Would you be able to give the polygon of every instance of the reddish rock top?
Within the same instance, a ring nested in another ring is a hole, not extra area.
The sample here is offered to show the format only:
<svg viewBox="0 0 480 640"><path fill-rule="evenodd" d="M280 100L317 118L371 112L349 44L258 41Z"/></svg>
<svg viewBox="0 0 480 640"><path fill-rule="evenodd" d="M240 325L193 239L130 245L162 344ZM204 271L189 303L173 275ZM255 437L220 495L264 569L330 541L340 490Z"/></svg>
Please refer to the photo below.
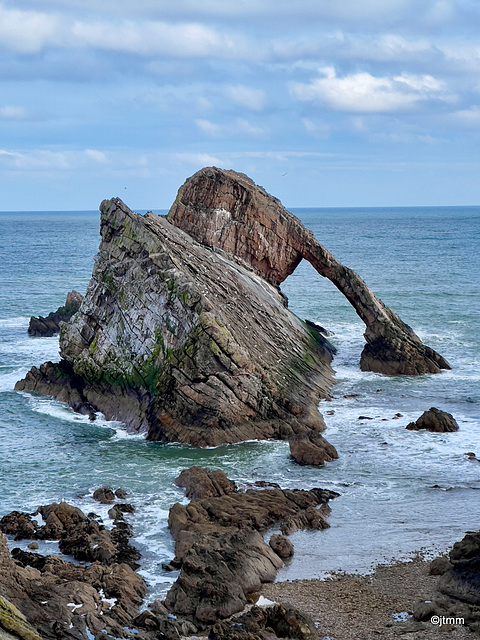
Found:
<svg viewBox="0 0 480 640"><path fill-rule="evenodd" d="M367 344L362 354L360 364L362 369L390 375L417 375L425 373L437 373L451 367L444 358L422 343L416 334L391 310L382 303L355 272L339 263L281 203L243 174L211 167L200 170L185 182L178 192L177 197L168 214L168 220L204 245L222 250L249 263L269 281L277 286L293 272L303 257L310 262L320 275L329 279L346 297L366 325L365 337Z"/></svg>

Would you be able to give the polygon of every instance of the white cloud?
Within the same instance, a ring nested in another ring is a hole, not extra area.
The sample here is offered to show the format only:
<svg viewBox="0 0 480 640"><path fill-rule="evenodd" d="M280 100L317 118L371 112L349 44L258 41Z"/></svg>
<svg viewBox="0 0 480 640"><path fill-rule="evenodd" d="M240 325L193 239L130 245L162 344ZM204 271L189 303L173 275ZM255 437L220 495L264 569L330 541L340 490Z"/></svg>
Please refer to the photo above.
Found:
<svg viewBox="0 0 480 640"><path fill-rule="evenodd" d="M480 106L474 106L470 108L463 110L459 110L451 114L450 118L454 123L463 127L476 129L480 128Z"/></svg>
<svg viewBox="0 0 480 640"><path fill-rule="evenodd" d="M223 161L219 158L205 153L177 153L173 156L182 163L190 165L198 166L200 168L207 166L221 166Z"/></svg>
<svg viewBox="0 0 480 640"><path fill-rule="evenodd" d="M197 119L195 122L198 128L209 137L216 138L229 138L241 135L258 138L263 137L269 133L268 129L266 128L253 125L244 118L237 118L234 122L225 124L217 124L205 119Z"/></svg>
<svg viewBox="0 0 480 640"><path fill-rule="evenodd" d="M8 105L0 108L0 119L7 120L25 120L29 118L29 113L27 109L23 107Z"/></svg>
<svg viewBox="0 0 480 640"><path fill-rule="evenodd" d="M233 85L235 86L230 86L225 89L225 94L234 104L253 111L262 111L266 105L266 96L264 91L242 85Z"/></svg>
<svg viewBox="0 0 480 640"><path fill-rule="evenodd" d="M302 123L308 133L313 136L317 138L324 139L328 138L331 132L330 126L324 123L315 122L309 118L303 118Z"/></svg>
<svg viewBox="0 0 480 640"><path fill-rule="evenodd" d="M52 41L58 31L60 26L60 22L57 16L36 11L24 11L13 9L8 9L0 4L0 46L27 54L39 52L48 43Z"/></svg>
<svg viewBox="0 0 480 640"><path fill-rule="evenodd" d="M26 171L60 170L69 169L71 165L68 158L68 154L64 152L56 152L45 150L34 150L27 152L8 151L0 149L0 159L6 168L11 169Z"/></svg>
<svg viewBox="0 0 480 640"><path fill-rule="evenodd" d="M195 122L197 126L201 131L209 136L214 138L218 138L223 137L223 128L219 125L211 122L211 121L204 119L197 119Z"/></svg>
<svg viewBox="0 0 480 640"><path fill-rule="evenodd" d="M84 153L90 159L96 162L96 163L103 164L107 162L107 158L105 154L105 153L102 152L97 150L91 149L86 149Z"/></svg>
<svg viewBox="0 0 480 640"><path fill-rule="evenodd" d="M338 78L334 67L328 67L321 70L322 75L308 83L292 83L291 88L292 95L301 101L308 102L328 107L334 110L357 113L386 113L408 109L420 101L429 98L444 98L444 84L431 76L427 75L403 74L392 77L384 76L374 76L367 72L360 72Z"/></svg>

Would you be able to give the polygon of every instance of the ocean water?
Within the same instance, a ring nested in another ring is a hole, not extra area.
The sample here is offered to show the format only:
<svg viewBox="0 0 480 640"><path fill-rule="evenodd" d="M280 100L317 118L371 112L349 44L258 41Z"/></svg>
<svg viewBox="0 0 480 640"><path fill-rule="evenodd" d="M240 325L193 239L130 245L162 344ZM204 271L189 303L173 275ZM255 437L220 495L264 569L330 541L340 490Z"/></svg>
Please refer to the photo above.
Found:
<svg viewBox="0 0 480 640"><path fill-rule="evenodd" d="M45 315L60 306L71 288L85 293L98 243L99 214L95 212L0 212L0 517L14 509L31 511L44 504L62 499L106 517L106 509L91 499L94 488L106 485L125 488L137 511L129 518L135 529L135 542L144 556L140 571L151 587L150 599L163 594L176 576L163 571L160 564L171 559L174 550L167 528L168 509L175 501L184 501L183 493L172 482L181 470L194 464L223 469L235 481L270 480L287 487L308 488L318 486L336 490L342 495L331 503L330 529L321 532L299 531L290 536L296 548L293 560L279 572L278 579L323 577L332 571L367 572L380 562L412 557L419 549L427 553L443 552L466 531L480 529L480 463L466 459L466 451L480 453L480 207L449 207L445 208L301 209L292 210L338 260L357 271L375 293L453 366L451 371L419 377L387 377L359 371L358 363L363 344L363 325L343 296L304 261L282 286L292 311L329 329L338 352L333 364L337 376L331 400L319 403L327 425L326 437L338 449L339 459L320 468L299 467L289 460L288 444L280 442L250 442L200 451L184 445L149 443L140 436L128 436L121 424L99 419L93 423L60 403L13 390L14 383L34 365L58 358L58 338L29 338L27 328L30 315ZM436 434L407 431L404 426L432 406L451 412L461 426L458 433Z"/></svg>

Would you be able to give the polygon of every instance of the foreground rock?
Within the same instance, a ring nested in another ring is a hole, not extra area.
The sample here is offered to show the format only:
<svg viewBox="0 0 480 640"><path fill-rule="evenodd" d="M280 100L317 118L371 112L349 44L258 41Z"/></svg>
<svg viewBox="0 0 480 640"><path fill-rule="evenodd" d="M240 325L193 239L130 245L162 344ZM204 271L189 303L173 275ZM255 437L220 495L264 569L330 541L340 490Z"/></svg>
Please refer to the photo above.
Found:
<svg viewBox="0 0 480 640"><path fill-rule="evenodd" d="M82 295L75 291L72 291L67 294L65 305L57 309L57 311L49 313L46 318L41 316L37 317L31 317L28 329L28 333L33 336L40 337L51 337L60 331L60 323L69 321L73 315L77 312L83 299Z"/></svg>
<svg viewBox="0 0 480 640"><path fill-rule="evenodd" d="M328 397L332 383L331 346L318 330L304 324L285 307L285 300L279 290L240 259L201 245L166 219L149 213L144 217L131 212L120 200L102 202L101 231L102 239L92 278L80 309L70 323L62 325L60 336L61 362L34 368L14 388L50 395L89 415L99 410L109 419L123 420L130 431L146 431L149 440L186 442L201 447L261 438L301 439L316 450L318 464L337 457L334 449L319 437L325 426L317 408L319 399Z"/></svg>
<svg viewBox="0 0 480 640"><path fill-rule="evenodd" d="M209 632L208 640L250 640L254 638L260 640L275 640L279 638L295 638L300 640L304 639L308 640L317 637L316 629L311 618L294 607L276 604L269 607L253 607L246 613L232 620L217 623Z"/></svg>
<svg viewBox="0 0 480 640"><path fill-rule="evenodd" d="M458 424L451 414L433 407L426 411L414 422L409 423L405 429L417 431L423 429L433 432L452 432L460 430Z"/></svg>
<svg viewBox="0 0 480 640"><path fill-rule="evenodd" d="M168 215L169 220L205 245L223 250L248 262L271 283L278 285L292 273L303 258L309 261L319 274L329 279L346 297L366 325L365 337L367 344L362 352L360 364L363 370L393 375L414 375L437 372L451 368L444 358L422 343L413 330L379 300L355 272L339 263L281 203L243 174L214 168L205 168L198 172L181 187Z"/></svg>
<svg viewBox="0 0 480 640"><path fill-rule="evenodd" d="M187 617L200 624L214 624L216 620L226 618L243 610L249 594L257 592L263 583L273 581L278 570L283 564L283 560L274 550L275 546L288 556L287 546L276 539L270 547L260 534L275 524L286 535L300 528L322 529L328 527L326 518L330 510L327 501L339 494L321 489L303 490L282 490L277 488L249 489L243 493L237 490L229 490L226 494L223 489L228 481L222 472L216 471L217 478L224 476L215 495L195 499L187 506L177 503L169 511L169 527L175 542L175 565L181 565L180 575L168 593L165 602L166 607L175 614ZM181 482L191 494L188 478L197 483L197 478L203 474L210 479L212 471L195 468L195 473L183 477Z"/></svg>
<svg viewBox="0 0 480 640"><path fill-rule="evenodd" d="M438 558L432 562L430 571L431 575L440 575L436 586L439 592L430 599L417 602L414 609L414 618L419 621L431 621L433 615L443 620L445 626L460 624L468 626L475 633L480 634L480 531L467 533L462 540L454 544L447 558Z"/></svg>
<svg viewBox="0 0 480 640"><path fill-rule="evenodd" d="M73 564L53 555L44 556L15 549L10 554L4 534L0 532L0 593L0 637L10 638L1 634L2 627L16 638L27 640L70 638L86 640L105 638L105 633L117 638L142 637L132 633L126 633L125 629L139 613L139 608L147 591L145 582L128 564L116 562L114 552L108 557L104 555L87 565ZM37 526L27 518L23 518L23 529L29 521L34 529L32 537L42 537L48 528L53 535L58 537L68 530L72 534L70 524L81 532L88 518L80 511L61 502L46 515L46 525ZM16 516L2 518L2 528L12 526ZM108 548L102 536L95 538L98 534L93 532L91 539L98 541L99 547ZM5 612L9 605L19 610L20 616L12 614L13 609ZM16 627L9 627L4 621L13 618ZM60 537L60 543L67 538ZM17 522L22 519L18 515Z"/></svg>
<svg viewBox="0 0 480 640"><path fill-rule="evenodd" d="M28 622L23 614L13 605L10 602L0 595L0 636L1 640L30 640L43 640L38 633Z"/></svg>
<svg viewBox="0 0 480 640"><path fill-rule="evenodd" d="M103 564L111 564L115 562L126 563L134 569L138 568L137 562L140 557L139 552L128 543L132 532L131 526L124 522L122 518L117 516L115 526L109 531L95 520L87 517L81 510L63 502L40 507L34 514L23 513L15 511L3 517L0 521L0 532L13 536L15 540L29 539L34 540L58 540L60 551L75 558L76 560L86 562L99 562Z"/></svg>

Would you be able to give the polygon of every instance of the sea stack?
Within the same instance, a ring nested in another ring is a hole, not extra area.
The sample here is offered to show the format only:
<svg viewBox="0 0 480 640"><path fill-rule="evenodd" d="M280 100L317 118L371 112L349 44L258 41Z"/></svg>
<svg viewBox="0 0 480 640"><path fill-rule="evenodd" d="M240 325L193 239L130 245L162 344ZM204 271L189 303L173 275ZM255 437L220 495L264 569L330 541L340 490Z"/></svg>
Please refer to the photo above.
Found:
<svg viewBox="0 0 480 640"><path fill-rule="evenodd" d="M334 348L311 323L307 325L289 311L279 285L303 259L308 259L321 275L329 278L343 292L365 322L367 344L361 359L362 368L389 374L437 373L449 364L421 341L394 313L383 305L354 272L337 262L281 203L243 174L207 167L196 174L181 187L167 217L134 214L119 198L101 202L101 242L90 284L77 314L60 328L60 364L47 363L31 370L15 389L35 391L68 402L74 409L93 415L95 411L124 422L130 431L145 431L149 440L183 442L203 447L254 439L276 438L290 440L292 455L305 464L321 464L336 457L335 449L320 435L326 426L317 409L319 399L328 398L334 376L330 364Z"/></svg>

